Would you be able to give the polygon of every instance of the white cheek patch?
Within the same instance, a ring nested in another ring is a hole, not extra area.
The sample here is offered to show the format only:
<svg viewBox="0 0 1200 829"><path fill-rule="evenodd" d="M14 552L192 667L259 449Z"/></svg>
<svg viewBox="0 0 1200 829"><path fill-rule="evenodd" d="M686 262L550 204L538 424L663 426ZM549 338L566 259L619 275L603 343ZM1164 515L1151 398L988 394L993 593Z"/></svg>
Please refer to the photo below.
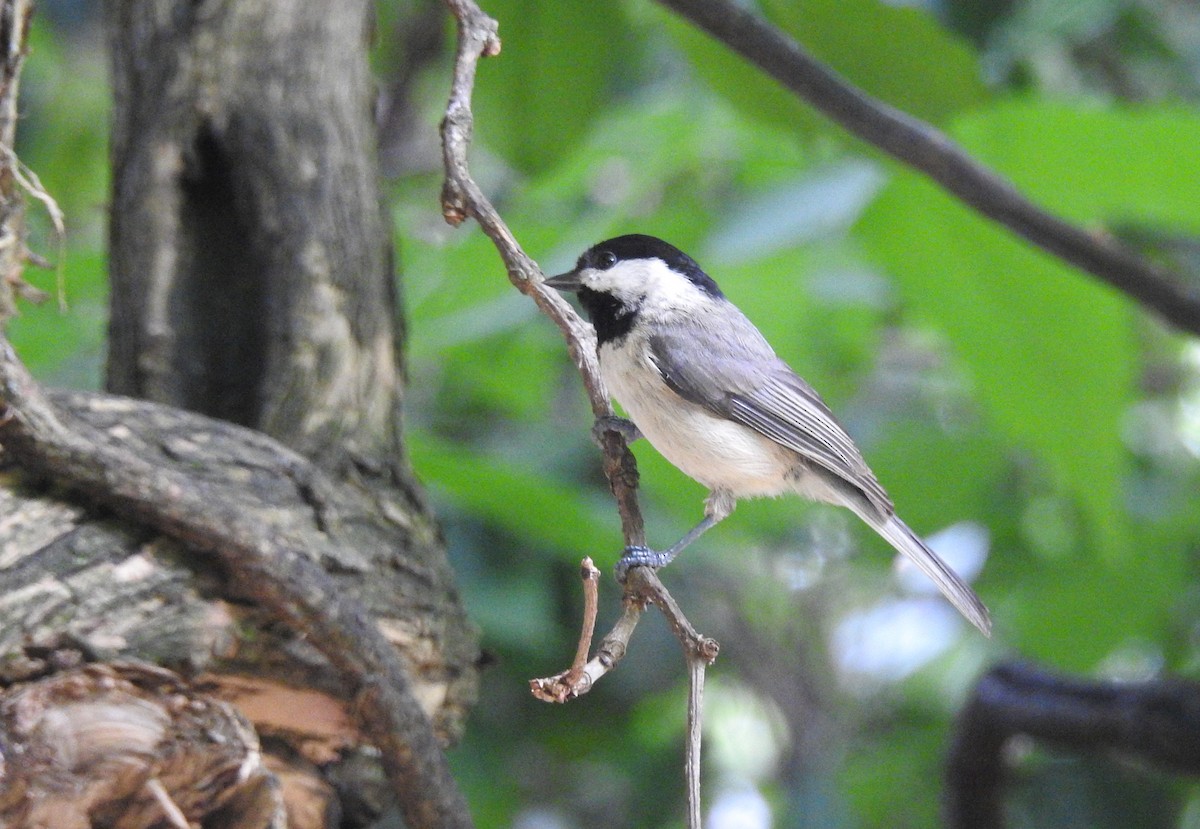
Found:
<svg viewBox="0 0 1200 829"><path fill-rule="evenodd" d="M609 294L626 304L654 314L665 314L703 310L712 302L711 298L684 276L673 271L660 259L640 259L620 262L607 270L590 269L583 274L582 282L593 290Z"/></svg>

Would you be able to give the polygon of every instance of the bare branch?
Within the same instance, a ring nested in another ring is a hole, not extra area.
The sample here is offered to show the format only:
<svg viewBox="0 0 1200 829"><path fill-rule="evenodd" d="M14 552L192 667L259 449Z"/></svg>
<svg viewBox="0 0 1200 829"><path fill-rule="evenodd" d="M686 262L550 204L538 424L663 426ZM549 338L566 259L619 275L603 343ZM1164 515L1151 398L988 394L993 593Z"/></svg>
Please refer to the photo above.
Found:
<svg viewBox="0 0 1200 829"><path fill-rule="evenodd" d="M609 397L599 373L594 331L557 292L544 288L541 269L523 250L496 210L470 175L467 153L473 128L471 98L479 59L500 54L496 22L481 11L473 0L444 0L458 23L458 42L452 87L441 129L446 176L443 191L443 212L448 222L456 225L468 218L474 218L494 244L505 265L512 285L535 301L539 308L559 327L580 374L596 419L614 416ZM625 588L626 612L602 643L596 657L587 664L566 699L580 694L621 659L645 603L654 603L665 615L686 650L714 660L718 645L696 632L654 572L640 567L631 569ZM626 545L644 545L644 525L636 495L638 476L635 459L620 435L610 430L603 433L604 470L618 503ZM552 680L534 680L535 684Z"/></svg>
<svg viewBox="0 0 1200 829"><path fill-rule="evenodd" d="M557 292L541 286L543 275L536 263L525 253L501 217L470 175L467 155L473 128L471 101L477 66L481 57L498 55L501 49L496 22L486 15L473 0L444 0L458 24L458 44L451 92L441 128L446 176L442 195L444 216L453 226L473 217L494 244L505 265L511 283L534 302L562 331L570 356L579 371L595 418L611 417L614 413L598 369L594 331ZM618 504L626 545L645 545L644 524L636 497L637 475L636 462L619 435L609 432L603 437L604 470Z"/></svg>
<svg viewBox="0 0 1200 829"><path fill-rule="evenodd" d="M443 190L443 207L446 220L456 225L473 216L495 245L507 269L510 281L557 324L566 340L568 350L579 371L596 420L614 415L598 368L594 332L557 293L543 287L541 270L526 254L469 173L467 154L473 123L471 96L479 58L497 55L500 49L496 22L483 13L472 0L444 0L457 20L459 37L452 89L442 127L446 179ZM594 622L595 582L589 560L584 569L585 596L588 600L580 643L572 668L559 675L529 682L534 696L548 702L565 702L586 692L622 659L646 604L652 603L664 613L683 647L690 670L689 735L686 769L688 781L689 827L700 828L700 724L704 669L717 656L718 643L697 633L652 569L633 567L625 580L624 612L591 659L584 664ZM626 545L644 545L644 526L636 495L638 480L636 463L623 438L614 431L604 431L601 442L604 452L604 471L618 504Z"/></svg>
<svg viewBox="0 0 1200 829"><path fill-rule="evenodd" d="M702 829L701 790L701 755L703 699L705 672L710 661L697 653L689 653L687 659L689 670L689 686L687 740L685 771L689 805L688 822L689 829Z"/></svg>
<svg viewBox="0 0 1200 829"><path fill-rule="evenodd" d="M565 679L568 684L573 684L581 675L589 654L594 631L598 607L598 584L600 573L593 563L590 557L585 557L581 565L581 574L584 590L584 611L581 634L574 661Z"/></svg>
<svg viewBox="0 0 1200 829"><path fill-rule="evenodd" d="M728 0L658 0L728 46L851 133L924 174L966 204L1048 252L1108 283L1183 330L1200 334L1200 295L1186 287L1183 277L1156 265L1107 235L1079 228L1026 199L1008 180L978 162L939 130L864 93L806 52L800 45L763 19Z"/></svg>
<svg viewBox="0 0 1200 829"><path fill-rule="evenodd" d="M688 620L654 571L645 567L634 567L628 572L623 599L624 612L601 642L594 656L578 672L573 668L551 677L530 680L532 694L543 701L563 703L587 693L599 679L614 668L624 656L635 629L647 604L654 604L663 613L680 643L690 666L696 659L707 665L715 660L719 652L719 643L698 633Z"/></svg>

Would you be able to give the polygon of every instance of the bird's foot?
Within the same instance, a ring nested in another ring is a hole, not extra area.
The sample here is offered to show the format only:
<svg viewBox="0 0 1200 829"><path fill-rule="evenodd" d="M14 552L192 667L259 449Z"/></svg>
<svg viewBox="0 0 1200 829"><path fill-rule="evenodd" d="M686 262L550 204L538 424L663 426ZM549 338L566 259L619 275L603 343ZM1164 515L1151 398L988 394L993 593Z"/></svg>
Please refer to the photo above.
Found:
<svg viewBox="0 0 1200 829"><path fill-rule="evenodd" d="M656 570L669 564L675 556L669 551L662 552L643 546L633 545L625 548L621 557L615 565L614 570L617 581L623 584L630 568L638 566L645 566Z"/></svg>
<svg viewBox="0 0 1200 829"><path fill-rule="evenodd" d="M630 420L616 416L603 416L596 419L592 428L592 438L595 443L603 448L604 435L608 432L614 432L623 437L627 444L635 441L642 437L642 434L636 425Z"/></svg>

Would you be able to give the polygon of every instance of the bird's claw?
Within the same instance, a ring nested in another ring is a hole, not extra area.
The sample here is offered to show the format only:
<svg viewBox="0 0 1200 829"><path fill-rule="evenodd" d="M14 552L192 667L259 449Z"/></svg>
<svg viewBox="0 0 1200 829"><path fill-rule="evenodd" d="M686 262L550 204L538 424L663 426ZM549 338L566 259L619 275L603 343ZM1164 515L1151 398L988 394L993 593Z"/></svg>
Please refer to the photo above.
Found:
<svg viewBox="0 0 1200 829"><path fill-rule="evenodd" d="M637 566L645 566L654 569L658 569L668 564L672 557L662 552L656 551L646 546L632 545L625 548L620 558L614 567L614 573L618 582L623 584L630 569Z"/></svg>
<svg viewBox="0 0 1200 829"><path fill-rule="evenodd" d="M592 426L592 440L603 449L604 435L609 432L614 432L623 437L627 444L635 441L642 437L641 432L633 422L625 418L610 415L597 418Z"/></svg>

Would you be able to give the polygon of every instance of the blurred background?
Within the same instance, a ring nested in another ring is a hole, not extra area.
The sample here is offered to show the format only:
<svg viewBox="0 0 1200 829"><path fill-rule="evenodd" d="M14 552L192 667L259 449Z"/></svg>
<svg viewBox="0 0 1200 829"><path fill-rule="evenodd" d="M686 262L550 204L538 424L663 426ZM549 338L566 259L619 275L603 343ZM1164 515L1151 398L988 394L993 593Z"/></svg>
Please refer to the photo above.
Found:
<svg viewBox="0 0 1200 829"><path fill-rule="evenodd" d="M839 414L907 521L973 583L994 614L995 637L985 641L849 513L788 500L746 503L663 574L695 625L724 646L707 687L705 809L713 829L770 827L927 827L936 825L944 755L954 715L979 675L998 660L1019 658L1093 679L1135 680L1170 674L1200 679L1200 346L1097 282L1018 242L808 110L729 53L648 0L596 3L484 0L505 41L502 56L481 65L473 170L524 246L548 272L564 271L589 244L627 231L657 234L692 254ZM565 669L574 648L581 602L577 562L588 553L602 569L601 629L615 617L620 591L607 575L623 543L590 434L590 411L556 329L510 287L492 246L473 224L454 230L441 220L437 125L448 87L453 32L438 2L380 1L372 53L379 79L380 158L388 183L408 331L407 435L414 465L438 507L462 589L491 659L465 741L451 755L480 827L682 827L686 671L675 640L655 613L642 623L626 661L588 696L560 708L533 701L525 681ZM1200 271L1200 7L1192 0L916 0L761 0L751 4L864 89L938 126L1049 209L1191 275ZM47 383L98 389L104 360L107 83L98 3L41 0L23 86L19 154L65 211L69 233L60 245L34 210L33 247L61 266L28 277L63 300L25 308L10 330L20 354ZM1077 756L1030 744L1012 754L1011 827L1200 827L1200 787L1134 764ZM637 444L650 544L669 545L700 517L703 489Z"/></svg>

